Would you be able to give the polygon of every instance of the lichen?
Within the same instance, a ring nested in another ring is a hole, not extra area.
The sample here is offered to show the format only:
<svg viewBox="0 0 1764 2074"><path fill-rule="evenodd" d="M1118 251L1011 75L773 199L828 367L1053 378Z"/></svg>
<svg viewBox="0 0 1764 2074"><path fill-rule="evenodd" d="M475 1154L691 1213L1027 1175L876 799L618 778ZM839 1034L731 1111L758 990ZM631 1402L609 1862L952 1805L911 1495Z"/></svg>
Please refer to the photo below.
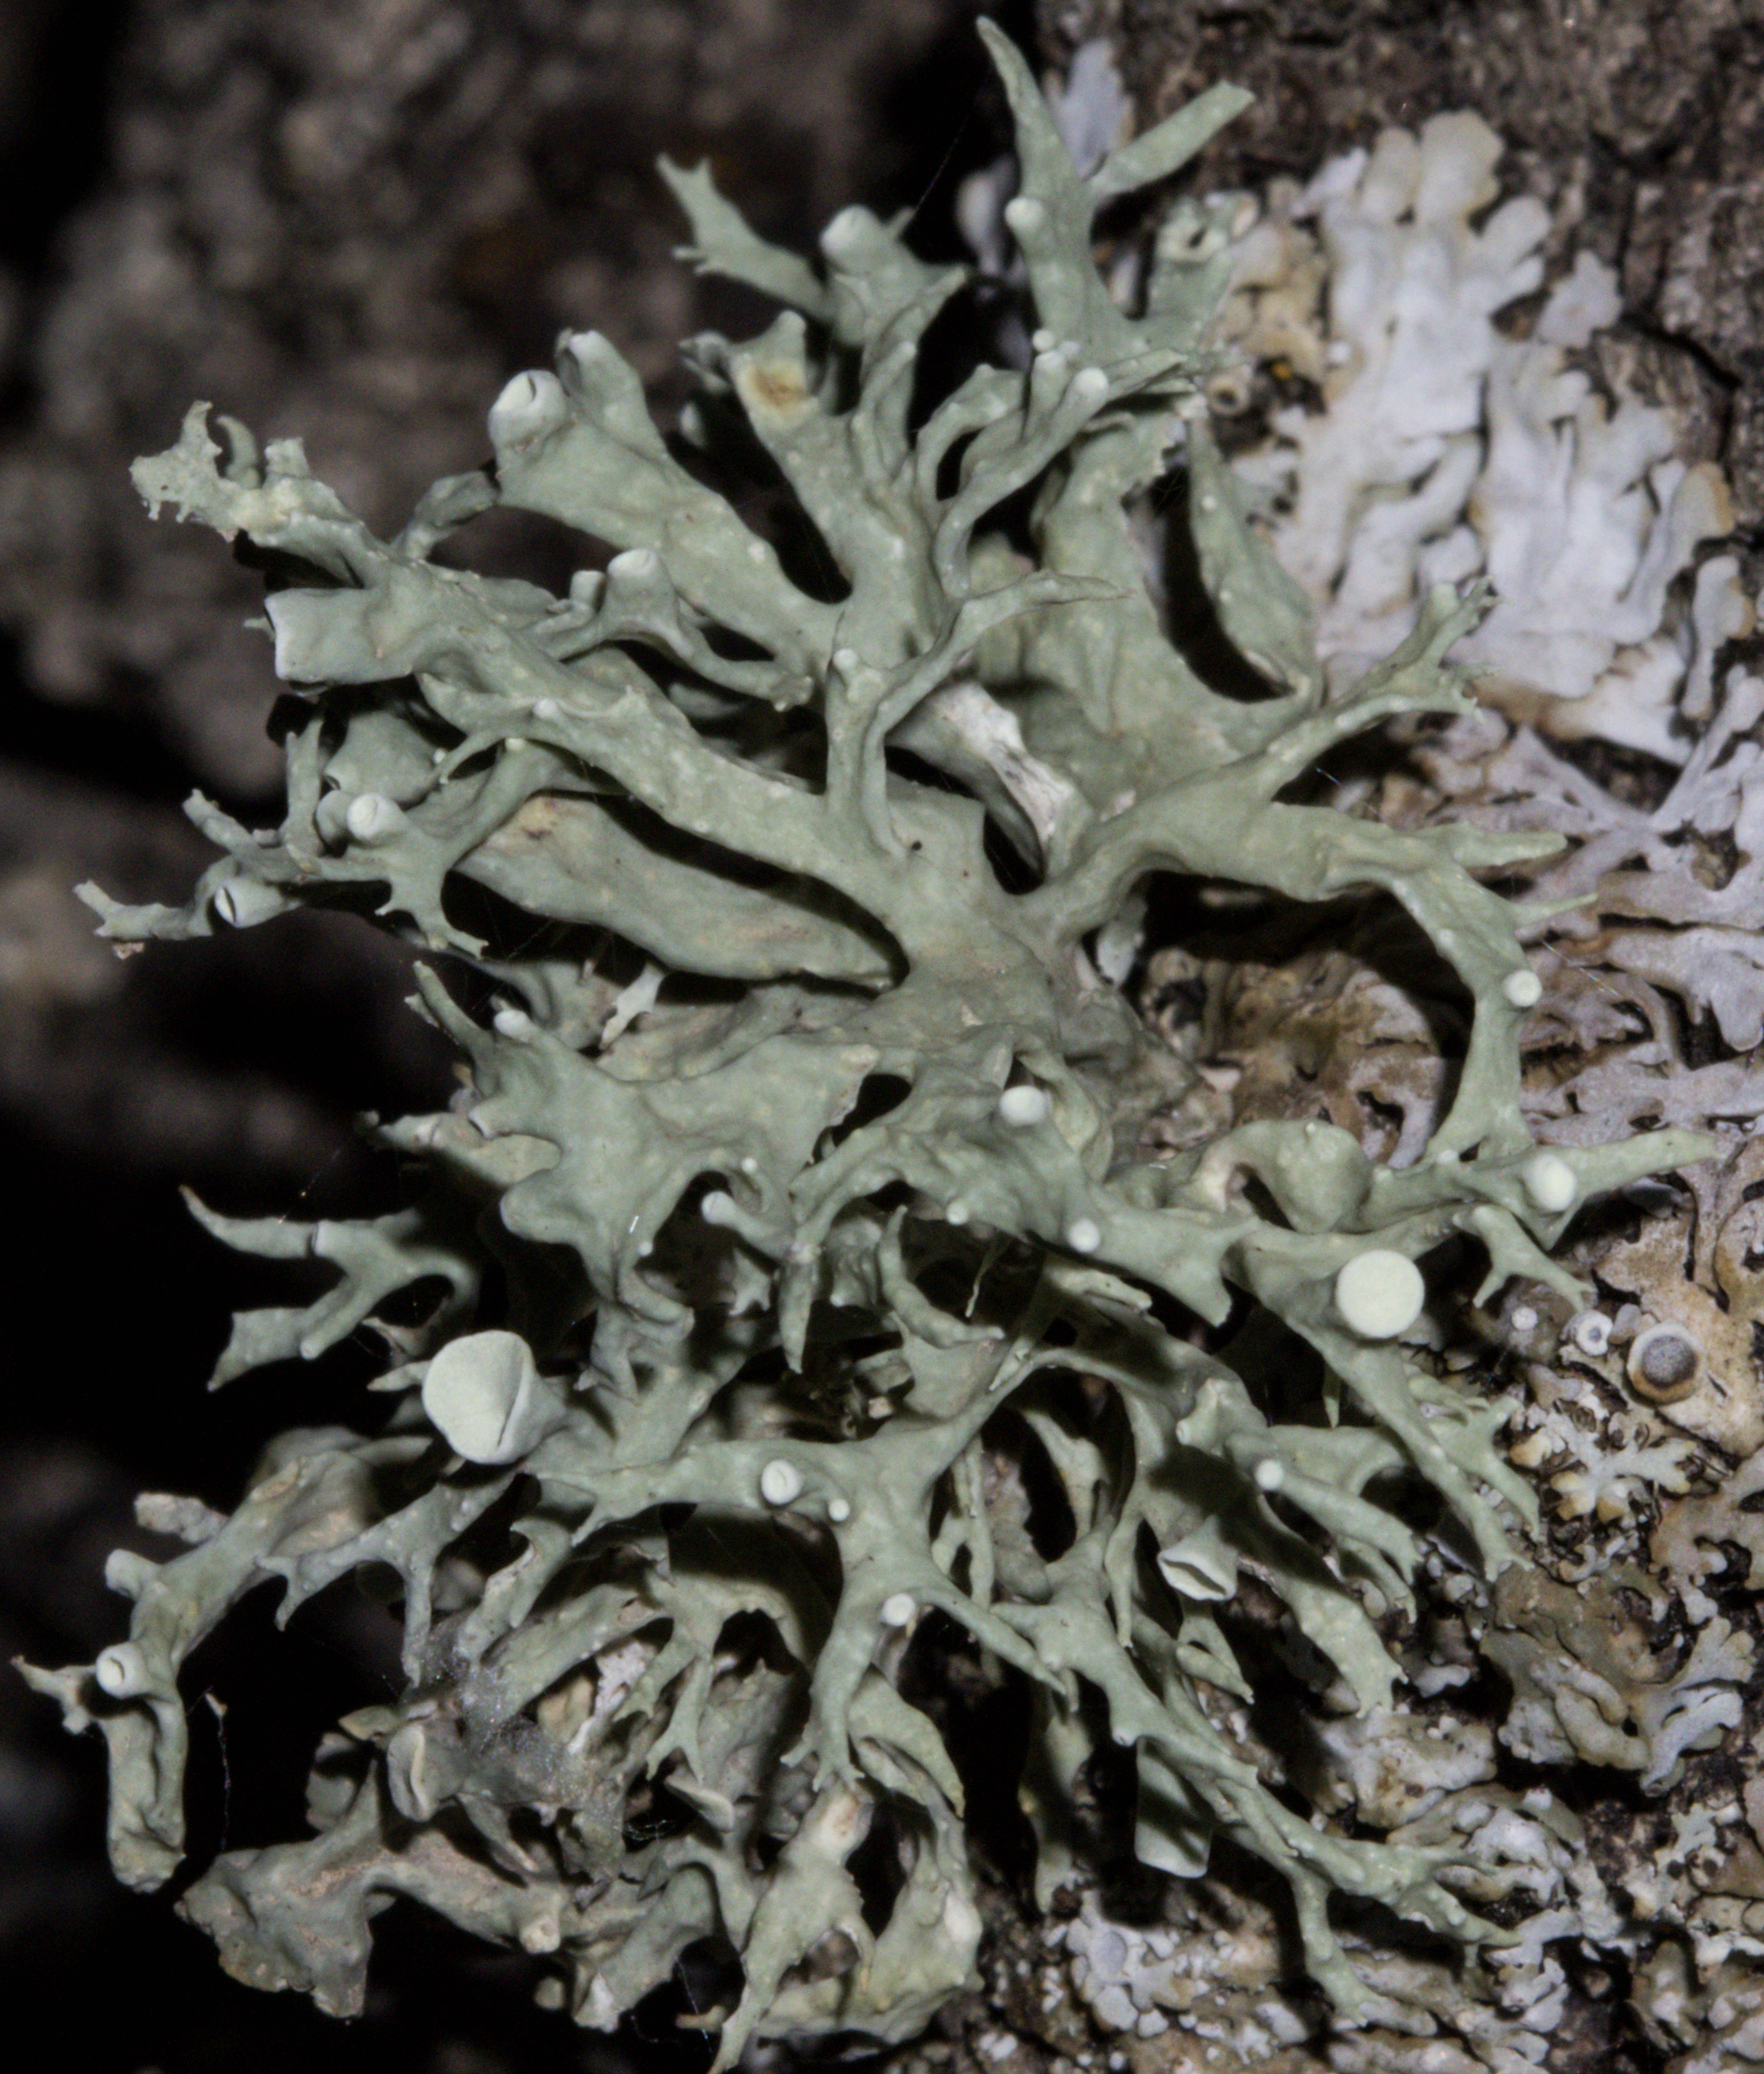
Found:
<svg viewBox="0 0 1764 2074"><path fill-rule="evenodd" d="M1198 1875L1218 1836L1284 1876L1310 1973L1343 2011L1385 2007L1378 1959L1330 1911L1355 1896L1470 1947L1499 1938L1460 1894L1480 1861L1462 1834L1385 1840L1300 1811L1222 1715L1250 1684L1223 1617L1248 1578L1284 1610L1292 1662L1353 1709L1389 1707L1402 1667L1381 1628L1424 1553L1404 1499L1427 1486L1469 1561L1506 1580L1535 1497L1497 1440L1507 1405L1419 1359L1430 1263L1452 1241L1485 1254L1485 1297L1516 1275L1588 1304L1551 1251L1587 1196L1705 1154L1688 1130L1538 1153L1522 1113L1518 1033L1539 992L1518 936L1525 914L1476 878L1553 856L1560 834L1394 826L1287 796L1331 749L1399 716L1474 709L1447 651L1474 630L1484 597L1436 587L1390 656L1330 691L1310 605L1252 527L1208 425L1208 323L1230 275L1229 206L1173 210L1132 299L1111 293L1092 256L1097 211L1176 171L1242 103L1222 87L1079 172L1015 50L985 31L1015 121L1021 191L1003 215L1020 257L1032 352L937 389L918 349L969 285L861 209L834 219L816 266L759 241L700 172L669 171L700 262L787 305L757 340L692 341L696 398L665 439L630 367L597 333L509 384L490 414L493 464L439 483L386 541L310 474L300 449L192 410L177 445L136 468L143 496L244 543L268 567L287 815L255 831L197 799L191 816L222 853L182 908L93 904L119 944L262 924L298 906L348 910L449 962L419 968L419 1007L457 1043L469 1080L457 1106L372 1128L411 1175L408 1207L368 1222L203 1218L229 1246L336 1270L321 1299L238 1319L217 1382L378 1329L390 1355L361 1423L283 1436L230 1517L155 1499L188 1552L113 1564L131 1630L89 1667L30 1675L110 1747L112 1860L131 1885L166 1882L184 1853L182 1663L246 1591L279 1582L282 1616L356 1571L398 1580L406 1689L346 1717L316 1756L310 1839L220 1856L180 1900L239 1978L360 2009L373 1913L399 1894L543 1963L542 1996L608 2028L704 1948L739 1957L739 1994L705 2017L726 2067L751 2039L913 2035L971 1978L982 1927L960 1776L936 1717L902 1696L913 1654L971 1645L981 1671L1033 1696L1022 1787L1043 1898L1081 1865L1079 1778L1099 1749L1132 1754L1138 1857L1163 1874ZM1425 932L1469 1011L1449 1095L1393 1166L1316 1113L1156 1142L1154 1114L1208 1113L1197 1074L1153 1043L1120 989L1154 874L1312 903L1382 896ZM543 514L609 554L556 595L434 554L491 507ZM1173 639L1142 564L1142 509L1180 481L1203 611L1239 661L1213 682Z"/></svg>
<svg viewBox="0 0 1764 2074"><path fill-rule="evenodd" d="M1679 459L1671 414L1623 390L1609 406L1577 358L1621 307L1612 270L1584 250L1522 327L1511 323L1514 307L1541 289L1549 213L1535 196L1500 196L1501 138L1476 114L1453 111L1328 162L1303 189L1283 183L1245 211L1221 329L1241 354L1308 382L1317 407L1288 401L1271 409L1266 436L1241 447L1238 469L1266 508L1270 544L1320 609L1319 644L1332 671L1356 671L1408 632L1430 582L1486 578L1494 604L1456 655L1479 666L1484 696L1561 739L1601 738L1682 763L1691 744L1674 716L1708 717L1713 649L1753 623L1730 556L1705 562L1692 594L1677 589L1700 545L1733 530L1732 504L1718 469ZM1236 409L1254 393L1239 371Z"/></svg>
<svg viewBox="0 0 1764 2074"><path fill-rule="evenodd" d="M1527 1564L1485 1592L1446 1549L1428 1562L1393 1717L1323 1717L1312 1731L1330 1759L1304 1783L1320 1806L1350 1805L1395 1840L1459 1839L1504 1875L1522 1941L1455 1970L1388 1952L1354 1961L1409 2010L1403 2024L1376 2010L1316 2049L1320 2064L1385 2070L1592 2064L1631 2042L1677 2069L1754 2064L1747 1981L1764 1919L1754 1844L1740 1841L1732 1780L1756 1774L1760 1545L1755 1514L1764 1422L1756 1332L1760 1025L1756 736L1764 698L1754 651L1728 667L1722 647L1755 624L1732 556L1696 552L1727 526L1726 490L1671 419L1630 386L1613 277L1573 245L1571 201L1554 225L1560 274L1485 267L1477 238L1501 223L1524 232L1506 259L1542 256L1543 216L1469 211L1460 164L1452 208L1433 206L1464 151L1493 165L1483 126L1452 118L1246 205L1225 324L1253 364L1237 378L1239 463L1259 487L1266 537L1310 589L1328 641L1346 656L1402 631L1429 574L1485 572L1502 602L1453 659L1478 658L1488 706L1425 738L1375 776L1346 770L1319 795L1414 828L1468 817L1486 829L1554 828L1570 848L1517 874L1528 899L1572 902L1526 933L1543 994L1521 1033L1523 1114L1550 1146L1598 1143L1615 1129L1700 1126L1720 1134L1723 1153L1572 1233L1560 1258L1598 1290L1589 1308L1533 1285L1440 1323L1446 1371L1494 1364L1521 1392L1506 1441L1543 1503ZM1314 933L1302 953L1211 965L1195 1050L1236 1076L1225 1120L1327 1111L1370 1151L1411 1156L1438 1105L1444 1076L1389 944ZM1393 1795L1452 1784L1455 1737L1426 1750L1443 1700L1547 1780L1496 1820L1473 1816L1493 1786L1456 1790L1403 1828L1387 1828ZM1379 486L1368 470L1431 415L1451 436ZM1303 557L1317 537L1297 523L1347 498L1341 555ZM1412 347L1435 326L1462 349L1432 362ZM1385 444L1353 441L1378 403ZM1556 1841L1526 1840L1538 1799ZM1332 455L1345 464L1332 481L1307 480ZM1407 350L1409 381L1381 375Z"/></svg>

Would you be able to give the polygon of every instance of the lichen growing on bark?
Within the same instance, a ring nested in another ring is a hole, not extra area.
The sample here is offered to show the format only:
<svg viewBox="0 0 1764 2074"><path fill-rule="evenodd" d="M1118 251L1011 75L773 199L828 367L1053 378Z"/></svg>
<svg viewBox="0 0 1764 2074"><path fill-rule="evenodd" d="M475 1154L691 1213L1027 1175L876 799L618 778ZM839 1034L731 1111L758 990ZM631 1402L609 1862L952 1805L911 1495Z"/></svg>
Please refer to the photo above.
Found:
<svg viewBox="0 0 1764 2074"><path fill-rule="evenodd" d="M1448 1883L1473 1851L1341 1833L1269 1788L1220 1720L1250 1689L1217 1614L1245 1571L1272 1589L1362 1709L1387 1703L1399 1670L1375 1617L1407 1603L1419 1549L1403 1494L1427 1485L1491 1574L1533 1500L1495 1444L1506 1407L1405 1358L1446 1242L1584 1300L1547 1254L1586 1196L1703 1154L1688 1131L1539 1155L1520 1115L1518 1026L1539 998L1510 904L1473 875L1553 855L1560 839L1452 825L1409 832L1287 798L1328 750L1397 715L1471 709L1446 654L1481 607L1442 588L1394 655L1331 696L1303 597L1249 526L1206 424L1207 326L1231 269L1223 216L1179 205L1131 309L1109 294L1091 252L1098 210L1175 172L1242 103L1221 87L1080 176L1013 47L985 31L1014 116L1022 190L1005 213L1033 306L1033 357L936 387L919 345L969 284L861 209L834 219L816 267L758 241L699 173L671 172L700 260L786 304L758 339L690 343L699 395L670 440L605 337L566 337L555 371L518 376L490 414L494 463L435 485L396 539L379 540L281 444L192 412L178 445L137 467L145 498L250 543L267 565L289 787L282 827L253 832L199 799L192 816L222 853L184 909L94 907L119 943L261 924L300 904L365 912L450 962L420 969L420 1008L456 1040L470 1075L459 1107L374 1128L412 1174L409 1208L367 1223L204 1219L242 1250L330 1262L337 1287L312 1307L242 1314L215 1378L323 1353L376 1319L390 1358L361 1424L284 1435L230 1518L152 1502L196 1545L171 1562L117 1561L132 1630L89 1667L30 1675L110 1746L114 1862L137 1886L169 1878L184 1850L182 1660L246 1590L279 1580L283 1616L353 1571L397 1575L407 1689L346 1717L316 1757L310 1840L219 1857L181 1901L241 1978L359 2008L373 1912L398 1894L546 1960L547 1998L608 2027L707 1944L739 1956L742 1988L715 2022L725 2065L755 2037L911 2037L969 1977L981 1927L958 1772L933 1718L901 1696L903 1659L958 1635L1034 1696L1022 1787L1044 1896L1075 1868L1074 1787L1098 1741L1134 1753L1138 1857L1168 1874L1199 1871L1221 1835L1285 1875L1311 1973L1349 2011L1363 1993L1328 1907L1343 1893L1471 1944L1494 1935ZM1473 1004L1452 1099L1412 1164L1384 1167L1326 1122L1259 1122L1148 1157L1141 1127L1187 1089L1109 979L1109 931L1153 873L1232 882L1301 901L1382 894L1404 907ZM561 596L432 559L441 541L495 505L544 514L611 553ZM1153 602L1134 514L1179 461L1200 613L1240 662L1209 683ZM789 509L762 529L733 486L742 472Z"/></svg>

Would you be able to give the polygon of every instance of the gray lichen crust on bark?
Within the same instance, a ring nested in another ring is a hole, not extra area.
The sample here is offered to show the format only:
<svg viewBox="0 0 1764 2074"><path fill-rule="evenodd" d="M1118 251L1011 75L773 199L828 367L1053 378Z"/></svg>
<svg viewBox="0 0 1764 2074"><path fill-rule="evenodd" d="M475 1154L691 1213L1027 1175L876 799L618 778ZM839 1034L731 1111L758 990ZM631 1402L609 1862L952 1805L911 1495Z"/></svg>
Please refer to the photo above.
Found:
<svg viewBox="0 0 1764 2074"><path fill-rule="evenodd" d="M350 1572L395 1573L403 1614L403 1694L347 1716L316 1757L310 1840L221 1856L182 1899L241 1979L360 2008L372 1914L396 1894L547 1960L549 1998L609 2028L707 1939L738 1954L745 1988L717 2022L724 2067L754 2038L910 2039L970 1979L981 1927L959 1774L935 1723L898 1689L913 1630L933 1613L1035 1692L1028 1787L1043 1894L1073 1869L1069 1799L1098 1733L1138 1764L1140 1857L1167 1873L1199 1871L1217 1835L1267 1861L1290 1882L1309 1971L1345 2011L1364 1994L1328 1907L1345 1893L1469 1945L1500 1936L1469 1903L1480 1868L1460 1840L1390 1844L1299 1813L1233 1744L1220 1704L1250 1690L1217 1613L1245 1570L1274 1589L1363 1710L1387 1701L1399 1669L1374 1613L1408 1605L1419 1545L1392 1493L1430 1485L1489 1574L1507 1568L1534 1496L1495 1444L1507 1407L1410 1358L1427 1297L1421 1262L1456 1238L1486 1255L1485 1294L1518 1275L1584 1303L1550 1252L1588 1196L1706 1155L1689 1130L1539 1154L1520 1114L1518 1026L1539 998L1513 905L1475 877L1554 855L1562 840L1452 824L1407 830L1283 797L1330 750L1396 716L1473 709L1447 654L1482 607L1442 587L1387 660L1328 695L1306 601L1246 523L1206 428L1207 327L1231 265L1219 211L1178 206L1131 308L1111 295L1092 257L1098 209L1179 169L1243 104L1220 86L1080 176L1014 48L985 28L1015 125L1022 188L1006 211L1036 323L1027 366L980 364L947 395L921 395L920 343L967 282L861 209L835 217L813 266L749 233L700 173L671 171L697 260L786 304L758 339L692 341L700 394L676 440L659 432L633 369L596 333L565 337L554 370L516 377L490 413L494 465L436 484L395 539L381 540L282 443L192 409L177 444L136 468L141 492L265 559L288 768L286 820L254 831L197 798L191 817L221 853L184 907L130 908L86 894L119 944L259 925L303 905L370 913L460 975L421 970L419 1007L457 1043L469 1085L457 1107L374 1128L417 1177L408 1208L366 1223L204 1219L244 1252L328 1262L337 1285L314 1305L242 1315L215 1381L379 1330L389 1416L284 1435L231 1517L188 1514L188 1554L115 1564L132 1629L91 1667L29 1675L110 1747L113 1861L134 1886L166 1881L184 1853L182 1662L246 1591L279 1580L282 1617ZM1379 894L1407 910L1473 1004L1454 1094L1418 1161L1394 1170L1330 1123L1263 1120L1148 1158L1139 1126L1187 1087L1092 958L1094 943L1154 872L1233 882L1303 903ZM1210 686L1174 643L1148 588L1133 515L1181 446L1204 605L1265 681L1257 697ZM612 552L562 596L434 559L437 546L496 504L545 515ZM768 535L717 485L742 458L788 489L796 523ZM1263 1368L1302 1350L1318 1378L1301 1416L1270 1419ZM880 1906L853 1862L880 1826L889 1875ZM1058 1492L1068 1531L1031 1532L1031 1487ZM655 1781L676 1818L640 1832L626 1816Z"/></svg>

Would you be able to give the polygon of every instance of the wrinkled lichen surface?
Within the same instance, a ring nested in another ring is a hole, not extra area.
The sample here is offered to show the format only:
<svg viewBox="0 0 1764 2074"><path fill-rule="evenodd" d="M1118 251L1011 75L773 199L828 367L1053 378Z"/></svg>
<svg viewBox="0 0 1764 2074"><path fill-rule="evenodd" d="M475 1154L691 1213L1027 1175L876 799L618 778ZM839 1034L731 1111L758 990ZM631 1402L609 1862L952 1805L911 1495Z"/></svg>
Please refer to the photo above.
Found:
<svg viewBox="0 0 1764 2074"><path fill-rule="evenodd" d="M1431 574L1487 572L1498 602L1474 638L1483 709L1374 762L1332 756L1319 797L1405 827L1469 817L1487 828L1556 828L1573 847L1519 874L1527 896L1593 897L1526 932L1545 990L1521 1034L1523 1113L1545 1144L1598 1143L1622 1127L1700 1124L1721 1149L1665 1187L1642 1185L1580 1221L1560 1255L1597 1292L1588 1309L1521 1279L1490 1304L1436 1312L1440 1372L1507 1377L1520 1397L1505 1444L1542 1502L1524 1562L1490 1583L1429 1534L1392 1705L1357 1712L1328 1693L1277 1704L1278 1663L1233 1724L1268 1777L1396 1841L1460 1837L1482 1861L1485 1881L1464 1889L1518 1933L1464 1965L1349 1927L1354 1967L1374 1991L1355 2022L1323 2019L1283 1952L1281 1914L1238 1864L1146 1898L1103 1878L1043 1923L1013 1922L983 1956L984 1990L940 2023L965 2064L1018 2074L1267 2066L1283 2074L1525 2074L1534 2068L1711 2074L1764 2064L1764 1689L1759 1650L1764 1365L1757 1332L1760 1111L1757 737L1763 706L1750 600L1726 543L1728 494L1677 415L1636 390L1616 282L1578 242L1573 213L1500 202L1493 134L1464 114L1431 121L1238 202L1233 280L1218 328L1241 352L1208 385L1266 538L1316 603L1332 668L1407 630ZM1140 985L1159 1028L1200 1067L1217 1125L1321 1114L1400 1166L1418 1155L1449 1084L1411 959L1376 915L1294 928L1239 901L1208 932L1152 948ZM1108 130L1119 90L1090 45L1055 107L1071 137ZM911 2063L942 2066L935 2039Z"/></svg>
<svg viewBox="0 0 1764 2074"><path fill-rule="evenodd" d="M1221 87L1080 175L1020 58L988 32L1015 119L1022 188L1003 216L1021 262L1031 352L940 383L919 345L969 288L860 209L834 219L816 267L755 239L700 173L673 173L700 260L787 306L757 340L691 341L698 399L664 440L632 371L597 333L565 338L555 372L518 377L491 411L492 466L436 484L394 540L378 539L284 444L192 411L178 445L137 468L143 495L243 543L268 571L289 808L279 829L250 831L199 799L192 816L222 853L184 910L93 904L121 944L267 923L297 905L365 912L432 952L420 1001L466 1061L459 1103L374 1130L409 1166L409 1207L366 1224L204 1219L242 1250L334 1267L320 1302L241 1316L215 1380L325 1351L373 1324L389 1357L360 1423L283 1436L230 1518L165 1497L143 1502L188 1554L112 1564L134 1622L93 1667L30 1675L110 1746L114 1862L137 1886L170 1878L184 1850L182 1661L246 1591L276 1582L283 1614L354 1572L397 1594L407 1689L349 1716L316 1754L308 1839L219 1857L181 1899L242 1979L359 2008L374 1913L398 1894L547 1960L546 1998L609 2028L696 1952L739 1956L719 2060L762 2037L908 2039L972 1978L981 1924L960 1779L936 1719L901 1693L919 1630L1021 1689L1031 1716L1022 1788L1043 1899L1083 1869L1086 1769L1099 1749L1132 1753L1139 1861L1196 1876L1218 1837L1281 1876L1310 1974L1345 2013L1380 2008L1380 1961L1331 1910L1357 1897L1454 1946L1505 1942L1481 1910L1511 1891L1473 1819L1331 1820L1329 1796L1269 1775L1234 1709L1254 1696L1220 1613L1251 1584L1304 1678L1370 1719L1407 1669L1381 1624L1413 1608L1416 1506L1431 1503L1464 1565L1510 1593L1534 1491L1498 1440L1508 1405L1423 1360L1428 1291L1469 1245L1485 1259L1485 1298L1518 1275L1578 1308L1589 1295L1548 1254L1587 1196L1704 1155L1688 1130L1540 1151L1522 1115L1518 1029L1540 997L1512 906L1473 874L1548 859L1563 838L1451 820L1405 829L1304 796L1317 759L1393 716L1473 710L1446 652L1477 625L1482 599L1436 587L1390 656L1344 680L1319 648L1313 607L1253 529L1208 425L1208 324L1232 275L1229 205L1171 211L1142 283L1105 285L1092 255L1097 212L1175 171L1241 105ZM1469 1006L1448 1101L1400 1167L1314 1114L1210 1130L1204 1085L1150 1037L1117 988L1143 881L1155 872L1300 903L1379 899L1407 913ZM544 515L611 553L561 596L469 571L469 522L496 505ZM1178 648L1145 556L1144 505L1179 462L1193 555ZM1163 1959L1068 1927L1092 1974L1151 2010Z"/></svg>

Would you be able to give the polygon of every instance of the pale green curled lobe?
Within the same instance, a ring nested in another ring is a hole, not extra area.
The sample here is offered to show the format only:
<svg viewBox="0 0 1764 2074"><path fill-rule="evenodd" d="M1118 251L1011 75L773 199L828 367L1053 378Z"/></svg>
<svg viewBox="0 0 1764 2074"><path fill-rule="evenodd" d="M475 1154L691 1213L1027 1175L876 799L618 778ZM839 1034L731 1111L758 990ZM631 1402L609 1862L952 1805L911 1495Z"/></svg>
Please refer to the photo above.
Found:
<svg viewBox="0 0 1764 2074"><path fill-rule="evenodd" d="M246 1591L272 1584L282 1617L355 1572L387 1583L402 1608L403 1689L346 1716L315 1758L308 1840L222 1855L181 1902L240 1978L360 2010L373 1914L401 1894L543 1962L547 1999L609 2030L706 1939L739 1956L744 1988L717 2023L724 2067L753 2039L908 2040L970 1980L982 1927L960 1774L933 1719L902 1696L902 1662L948 1622L1031 1697L1023 1784L1043 1903L1083 1865L1073 1801L1098 1731L1135 1754L1137 1856L1172 1877L1196 1875L1223 1835L1291 1882L1308 1968L1344 2010L1361 1993L1329 1910L1352 1894L1467 1944L1493 1934L1453 1893L1454 1855L1352 1835L1295 1813L1221 1725L1252 1688L1232 1638L1241 1580L1262 1579L1363 1709L1389 1704L1420 1543L1392 1494L1430 1487L1491 1572L1511 1562L1535 1501L1499 1447L1504 1403L1425 1365L1428 1277L1448 1242L1473 1241L1494 1287L1520 1275L1579 1295L1549 1253L1588 1196L1708 1153L1677 1131L1594 1150L1539 1150L1520 1117L1518 1030L1539 997L1512 904L1477 880L1545 855L1551 838L1382 826L1287 796L1332 747L1401 714L1462 713L1469 696L1447 656L1482 604L1439 591L1399 651L1327 704L1309 610L1252 527L1204 417L1205 330L1229 263L1217 212L1178 203L1158 236L1142 300L1117 303L1093 260L1098 209L1179 169L1243 101L1220 87L1080 176L1021 56L984 24L1014 120L1023 190L1006 213L1027 276L1028 364L978 366L948 395L927 394L920 344L970 282L861 209L837 217L812 263L758 239L702 172L669 171L699 262L787 306L756 340L692 341L696 413L665 437L629 364L593 331L506 386L490 413L490 465L436 485L395 539L378 539L283 442L212 439L204 406L134 477L147 502L250 542L278 572L266 614L286 700L287 814L259 831L197 798L189 812L220 853L184 907L130 908L82 890L119 943L260 925L300 907L362 914L422 951L414 1005L456 1043L465 1078L448 1109L371 1127L411 1176L407 1208L349 1223L199 1217L231 1246L335 1272L315 1301L239 1316L214 1382L372 1336L386 1357L357 1423L283 1436L230 1518L158 1496L143 1511L191 1544L167 1561L114 1560L131 1626L92 1667L28 1675L110 1746L113 1861L137 1886L168 1879L184 1852L182 1663ZM1255 1121L1150 1159L1141 1130L1192 1085L1109 980L1152 874L1225 881L1308 903L1374 894L1400 903L1456 976L1473 1011L1453 1097L1422 1159L1397 1172L1323 1121ZM1262 684L1241 697L1185 660L1146 585L1139 505L1179 467L1204 610ZM562 595L432 559L495 504L547 514L598 551ZM1308 1400L1270 1421L1266 1347L1308 1349ZM784 518L721 486L753 461ZM1050 1538L1031 1491L1057 1492L1071 1532Z"/></svg>

